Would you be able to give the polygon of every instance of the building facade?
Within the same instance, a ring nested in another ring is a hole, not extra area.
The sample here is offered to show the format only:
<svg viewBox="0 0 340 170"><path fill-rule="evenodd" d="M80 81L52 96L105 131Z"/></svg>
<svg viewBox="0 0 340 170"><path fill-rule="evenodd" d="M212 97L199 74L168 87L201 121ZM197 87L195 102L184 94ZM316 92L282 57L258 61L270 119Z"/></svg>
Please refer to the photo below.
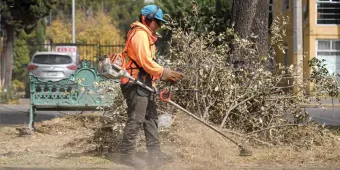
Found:
<svg viewBox="0 0 340 170"><path fill-rule="evenodd" d="M336 74L340 72L340 0L302 0L302 22L303 46L304 60L303 58L304 70L304 77L308 77L309 73L308 60L309 60L315 57L319 59L325 59L326 66L329 72ZM275 58L276 63L281 63L285 65L297 64L296 54L294 55L293 37L294 29L293 23L294 19L293 15L294 5L293 7L294 0L270 0L269 11L269 20L272 20L279 16L289 16L289 23L286 28L286 35L284 38L284 44L287 48L285 54L277 50L277 54Z"/></svg>

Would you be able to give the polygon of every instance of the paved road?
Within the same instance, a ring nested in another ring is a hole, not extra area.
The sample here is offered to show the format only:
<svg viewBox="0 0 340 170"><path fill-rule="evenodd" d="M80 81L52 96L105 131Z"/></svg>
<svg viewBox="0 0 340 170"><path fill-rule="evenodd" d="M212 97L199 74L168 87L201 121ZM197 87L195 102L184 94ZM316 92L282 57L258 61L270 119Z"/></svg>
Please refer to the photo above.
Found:
<svg viewBox="0 0 340 170"><path fill-rule="evenodd" d="M0 126L3 125L13 125L28 124L29 116L28 118L29 103L29 99L20 99L20 104L5 105L1 104L0 107ZM48 120L65 115L66 114L62 114L62 112L54 111L37 111L37 116L35 122L39 122L41 121ZM78 113L76 112L71 112L63 111L63 112L71 114Z"/></svg>
<svg viewBox="0 0 340 170"><path fill-rule="evenodd" d="M7 125L24 124L28 124L28 114L27 112L29 108L29 105L0 105L0 125ZM52 111L46 112L38 111L37 114L38 115L36 121L37 122L39 122L45 120L49 120L62 115L62 114L56 111Z"/></svg>
<svg viewBox="0 0 340 170"><path fill-rule="evenodd" d="M0 105L0 126L5 125L28 124L28 116L26 112L28 111L29 107L29 100L27 99L21 99L20 104L18 105ZM306 108L312 118L317 122L322 124L324 123L328 125L340 125L340 107L329 107L324 109L320 108ZM56 117L62 116L64 115L59 113L61 112L53 111L38 111L37 113L37 117L36 122L52 119ZM75 112L71 112L71 114L73 113Z"/></svg>
<svg viewBox="0 0 340 170"><path fill-rule="evenodd" d="M327 125L340 125L340 108L338 107L329 107L324 109L320 108L308 108L307 111L313 119L317 122L321 124L325 123Z"/></svg>

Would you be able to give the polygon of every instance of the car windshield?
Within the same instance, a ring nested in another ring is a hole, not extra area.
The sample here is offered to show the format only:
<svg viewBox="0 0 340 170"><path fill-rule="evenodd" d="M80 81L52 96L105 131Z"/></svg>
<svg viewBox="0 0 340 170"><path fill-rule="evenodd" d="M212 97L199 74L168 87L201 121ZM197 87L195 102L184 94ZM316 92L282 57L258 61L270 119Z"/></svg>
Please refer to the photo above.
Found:
<svg viewBox="0 0 340 170"><path fill-rule="evenodd" d="M45 55L36 55L33 60L33 63L40 64L46 64L55 65L64 64L68 64L72 63L72 58L70 56L64 55L58 55L52 54L54 55L43 54Z"/></svg>

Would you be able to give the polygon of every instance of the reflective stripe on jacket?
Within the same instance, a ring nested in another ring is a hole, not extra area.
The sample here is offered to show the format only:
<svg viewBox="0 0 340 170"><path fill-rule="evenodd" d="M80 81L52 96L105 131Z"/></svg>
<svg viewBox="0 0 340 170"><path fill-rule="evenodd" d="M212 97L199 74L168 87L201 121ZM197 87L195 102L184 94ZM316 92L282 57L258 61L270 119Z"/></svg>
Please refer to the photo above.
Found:
<svg viewBox="0 0 340 170"><path fill-rule="evenodd" d="M128 34L126 47L125 49L127 53L127 61L123 67L123 68L127 70L130 75L137 79L139 71L138 67L145 69L146 73L150 74L153 80L159 79L162 75L163 71L163 67L156 63L155 59L156 47L153 41L152 37L152 33L146 26L139 22L134 22L136 23L131 24L131 29ZM121 79L121 84L126 84L129 80L123 76ZM139 66L135 66L135 62L137 65Z"/></svg>

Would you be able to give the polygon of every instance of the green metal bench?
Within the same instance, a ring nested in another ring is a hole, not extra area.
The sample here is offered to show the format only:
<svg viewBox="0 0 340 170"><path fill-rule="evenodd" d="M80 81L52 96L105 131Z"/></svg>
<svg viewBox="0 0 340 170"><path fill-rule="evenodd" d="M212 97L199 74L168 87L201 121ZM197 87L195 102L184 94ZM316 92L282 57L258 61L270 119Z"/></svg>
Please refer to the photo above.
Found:
<svg viewBox="0 0 340 170"><path fill-rule="evenodd" d="M92 111L99 110L98 108L105 109L112 105L113 99L113 91L107 88L103 88L100 84L106 81L105 79L98 74L96 70L90 67L90 63L87 61L83 61L81 68L77 70L75 74L66 79L63 79L59 81L42 81L32 74L30 74L30 102L29 125L29 129L34 129L34 122L36 115L36 111Z"/></svg>

